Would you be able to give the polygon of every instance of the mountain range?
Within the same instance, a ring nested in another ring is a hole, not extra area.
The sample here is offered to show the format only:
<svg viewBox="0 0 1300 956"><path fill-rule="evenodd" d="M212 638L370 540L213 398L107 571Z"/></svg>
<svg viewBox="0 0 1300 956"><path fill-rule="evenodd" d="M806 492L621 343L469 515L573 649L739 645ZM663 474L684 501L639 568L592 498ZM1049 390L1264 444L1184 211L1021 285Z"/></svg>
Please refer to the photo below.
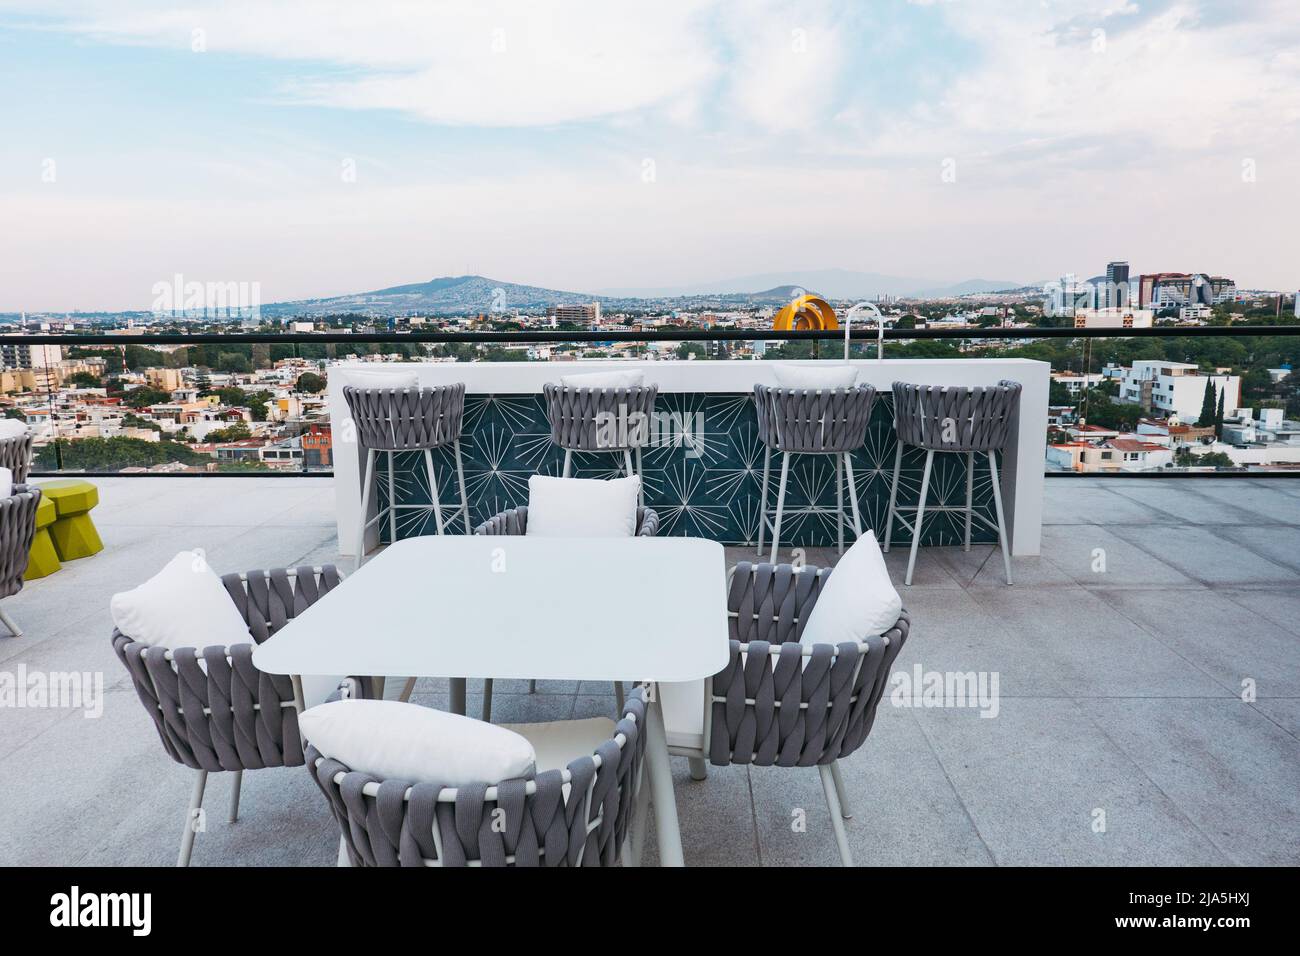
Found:
<svg viewBox="0 0 1300 956"><path fill-rule="evenodd" d="M599 300L605 308L620 309L653 306L739 307L782 303L802 289L834 299L867 298L879 295L932 297L937 298L1010 289L1021 285L1011 280L974 280L945 285L927 280L831 269L800 272L759 274L692 286L653 288L606 289L593 293L580 293L519 284L473 275L434 278L430 281L332 297L267 304L260 307L263 315L278 316L356 313L390 315L419 313L444 314L542 309L554 305L574 305Z"/></svg>

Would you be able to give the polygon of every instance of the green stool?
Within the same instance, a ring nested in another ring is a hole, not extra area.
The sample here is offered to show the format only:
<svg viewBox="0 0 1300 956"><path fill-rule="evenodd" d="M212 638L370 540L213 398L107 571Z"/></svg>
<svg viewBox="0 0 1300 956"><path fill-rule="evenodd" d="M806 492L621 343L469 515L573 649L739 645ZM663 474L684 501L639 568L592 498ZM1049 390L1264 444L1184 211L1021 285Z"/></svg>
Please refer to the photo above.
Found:
<svg viewBox="0 0 1300 956"><path fill-rule="evenodd" d="M56 521L57 511L54 500L43 494L37 507L35 523L35 531L29 553L28 565L23 577L24 581L28 581L46 576L59 570L62 566L48 528Z"/></svg>
<svg viewBox="0 0 1300 956"><path fill-rule="evenodd" d="M54 545L61 560L66 561L93 555L103 549L103 543L88 513L98 504L98 491L94 485L82 479L60 479L43 483L39 486L43 496L52 500L56 508L57 517L50 530Z"/></svg>

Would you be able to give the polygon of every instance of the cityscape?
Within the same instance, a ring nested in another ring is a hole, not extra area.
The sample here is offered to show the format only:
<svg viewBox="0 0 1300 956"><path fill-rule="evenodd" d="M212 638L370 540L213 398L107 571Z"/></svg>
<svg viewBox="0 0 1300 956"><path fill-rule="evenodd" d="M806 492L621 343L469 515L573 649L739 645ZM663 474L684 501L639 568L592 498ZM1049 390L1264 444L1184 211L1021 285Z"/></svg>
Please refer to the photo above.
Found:
<svg viewBox="0 0 1300 956"><path fill-rule="evenodd" d="M330 471L332 434L324 393L332 365L342 361L523 361L585 364L618 358L672 362L705 359L751 360L834 357L835 347L764 339L726 341L726 332L772 329L775 315L789 300L819 291L784 285L762 290L663 297L592 297L468 276L325 300L261 305L244 285L200 286L178 277L157 287L175 308L138 313L0 314L0 411L31 426L40 471L186 473ZM1267 290L1239 290L1230 278L1200 273L1133 274L1127 261L1111 261L1103 273L1085 281L1072 274L1042 285L916 298L879 293L869 297L891 329L971 330L972 338L890 339L885 356L1044 358L1053 365L1046 468L1050 472L1270 471L1300 468L1300 337L1262 336L1249 350L1234 338L1176 338L1178 327L1300 324L1297 295ZM438 343L438 333L558 331L618 332L719 332L719 339L692 341L545 343ZM5 343L10 336L227 332L230 345L37 345ZM395 344L243 344L237 336L252 332L303 335L389 332L419 335L418 341ZM1035 339L1034 328L1113 330L1113 338ZM1124 339L1125 329L1171 329L1172 338ZM1024 330L1024 337L976 338L986 329ZM842 314L857 300L830 298ZM867 357L871 348L859 343L852 354Z"/></svg>

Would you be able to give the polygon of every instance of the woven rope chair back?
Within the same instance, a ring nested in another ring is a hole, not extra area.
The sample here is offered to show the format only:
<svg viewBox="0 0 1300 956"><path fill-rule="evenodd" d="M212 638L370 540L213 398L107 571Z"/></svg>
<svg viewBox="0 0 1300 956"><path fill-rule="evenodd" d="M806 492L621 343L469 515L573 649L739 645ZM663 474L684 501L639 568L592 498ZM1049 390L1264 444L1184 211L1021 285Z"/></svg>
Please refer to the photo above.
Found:
<svg viewBox="0 0 1300 956"><path fill-rule="evenodd" d="M807 453L833 453L853 451L864 445L876 392L872 386L864 384L844 388L822 389L779 388L759 384L753 387L760 438L769 447L782 452Z"/></svg>
<svg viewBox="0 0 1300 956"><path fill-rule="evenodd" d="M644 446L650 442L653 429L651 417L655 408L658 386L651 385L615 388L590 388L565 386L547 383L543 388L552 441L561 448L574 451L620 451Z"/></svg>
<svg viewBox="0 0 1300 956"><path fill-rule="evenodd" d="M0 500L0 598L11 596L21 590L24 584L23 577L27 567L35 529L36 513L42 495L38 488L15 485L14 494Z"/></svg>
<svg viewBox="0 0 1300 956"><path fill-rule="evenodd" d="M169 661L166 649L142 644L114 629L112 637L113 650L131 675L138 696L153 721L167 754L189 768L211 771L230 771L304 764L291 678L259 671L252 662L252 650L340 582L338 572L329 565L318 572L309 567L248 572L243 581L239 574L223 575L222 581L249 628L250 643L202 648L184 647L173 650Z"/></svg>
<svg viewBox="0 0 1300 956"><path fill-rule="evenodd" d="M354 866L611 866L616 863L629 825L644 754L645 703L642 688L635 688L629 696L614 736L600 744L592 755L578 756L566 766L571 779L566 784L561 770L547 770L531 778L479 784L451 789L432 783L411 784L398 780L379 780L322 755L308 744L307 762L340 827Z"/></svg>
<svg viewBox="0 0 1300 956"><path fill-rule="evenodd" d="M787 766L812 766L848 756L866 741L893 664L907 639L911 621L906 611L889 631L859 644L817 645L807 657L798 640L832 568L796 573L791 565L739 563L732 575L728 596L731 643L728 665L711 679L709 761L720 766L730 763Z"/></svg>
<svg viewBox="0 0 1300 956"><path fill-rule="evenodd" d="M33 437L30 431L25 435L0 439L0 467L8 467L13 473L14 484L25 483L28 476L32 459Z"/></svg>
<svg viewBox="0 0 1300 956"><path fill-rule="evenodd" d="M1021 384L1003 380L998 385L973 387L925 386L897 382L893 383L894 417L898 438L907 444L929 450L949 452L982 452L1006 448L1011 419L1017 410L1021 392Z"/></svg>
<svg viewBox="0 0 1300 956"><path fill-rule="evenodd" d="M514 536L527 535L528 506L520 506L497 514L475 527L474 535L509 535ZM637 506L635 536L655 537L659 522L657 514L654 510Z"/></svg>
<svg viewBox="0 0 1300 956"><path fill-rule="evenodd" d="M461 382L449 385L426 388L363 388L345 386L344 393L359 442L363 448L388 451L420 450L440 447L458 439L461 433L464 410L465 385Z"/></svg>

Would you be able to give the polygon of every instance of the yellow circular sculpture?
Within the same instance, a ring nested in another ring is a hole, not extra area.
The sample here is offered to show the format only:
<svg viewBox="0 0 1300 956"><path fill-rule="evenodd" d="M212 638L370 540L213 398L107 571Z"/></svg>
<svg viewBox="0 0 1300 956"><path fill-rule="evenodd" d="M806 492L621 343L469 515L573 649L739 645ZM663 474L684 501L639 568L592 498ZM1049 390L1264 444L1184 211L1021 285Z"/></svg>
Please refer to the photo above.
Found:
<svg viewBox="0 0 1300 956"><path fill-rule="evenodd" d="M834 330L839 328L835 310L824 300L814 295L802 295L793 300L776 314L774 321L774 329L779 331L792 330Z"/></svg>

